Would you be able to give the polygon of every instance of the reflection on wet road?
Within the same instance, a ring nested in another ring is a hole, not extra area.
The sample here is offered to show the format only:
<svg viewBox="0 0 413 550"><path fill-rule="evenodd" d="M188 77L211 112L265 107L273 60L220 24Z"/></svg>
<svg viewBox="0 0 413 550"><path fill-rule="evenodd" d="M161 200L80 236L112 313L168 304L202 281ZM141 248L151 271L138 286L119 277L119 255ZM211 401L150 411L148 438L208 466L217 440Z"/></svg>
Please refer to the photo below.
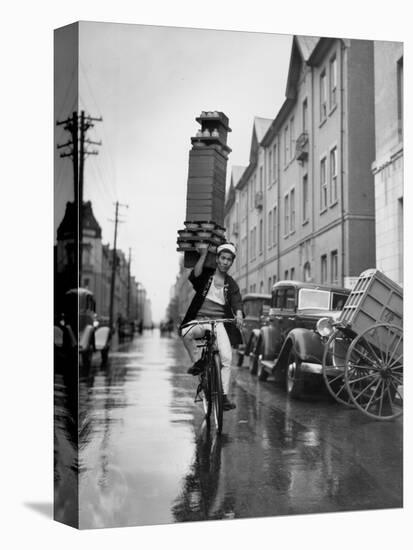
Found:
<svg viewBox="0 0 413 550"><path fill-rule="evenodd" d="M245 370L234 367L233 396L238 409L225 414L223 435L219 437L206 429L200 404L194 404L196 380L186 374L188 361L179 338L161 337L157 331L148 331L112 352L109 364L102 368L97 358L88 372L80 371L79 420L80 440L79 473L80 527L89 528L154 524L211 519L256 517L289 514L400 507L402 490L402 421L388 423L367 420L359 413L334 404L322 396L312 402L292 403L272 382L260 383Z"/></svg>

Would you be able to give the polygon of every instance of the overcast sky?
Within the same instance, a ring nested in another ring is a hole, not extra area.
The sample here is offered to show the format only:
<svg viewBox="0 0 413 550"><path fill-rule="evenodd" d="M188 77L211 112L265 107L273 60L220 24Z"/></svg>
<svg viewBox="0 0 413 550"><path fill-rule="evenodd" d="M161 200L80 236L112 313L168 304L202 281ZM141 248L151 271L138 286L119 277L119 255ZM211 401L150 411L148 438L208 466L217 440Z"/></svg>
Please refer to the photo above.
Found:
<svg viewBox="0 0 413 550"><path fill-rule="evenodd" d="M132 248L132 272L148 291L155 321L163 318L168 303L170 290L176 278L180 253L176 252L177 230L182 228L185 218L188 154L191 146L190 137L195 135L199 126L195 119L203 110L220 110L228 116L232 130L227 143L233 150L229 158L227 175L229 179L232 165L247 165L254 116L274 118L285 99L285 90L292 36L285 35L206 30L121 24L84 22L80 24L79 61L79 82L80 108L93 117L104 117L88 133L89 140L102 141L98 156L91 156L86 159L84 200L92 200L95 215L102 228L104 243L113 243L114 204L116 200L130 206L120 210L123 223L119 226L118 245L126 253ZM56 171L60 192L73 188L71 161L58 159ZM69 93L60 93L61 104L56 106L56 115L62 120L73 112L70 87L76 86L73 78L64 83Z"/></svg>

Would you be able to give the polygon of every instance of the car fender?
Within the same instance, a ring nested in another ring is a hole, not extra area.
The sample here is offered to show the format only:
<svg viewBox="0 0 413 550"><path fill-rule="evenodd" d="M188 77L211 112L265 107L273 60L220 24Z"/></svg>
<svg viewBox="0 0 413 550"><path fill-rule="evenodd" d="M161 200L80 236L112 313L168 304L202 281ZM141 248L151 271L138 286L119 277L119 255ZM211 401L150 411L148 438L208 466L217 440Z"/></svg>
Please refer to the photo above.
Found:
<svg viewBox="0 0 413 550"><path fill-rule="evenodd" d="M277 366L281 367L285 367L288 356L291 349L293 347L297 355L303 362L318 363L322 364L324 345L320 335L314 331L302 328L291 329L282 348Z"/></svg>
<svg viewBox="0 0 413 550"><path fill-rule="evenodd" d="M260 329L260 333L259 337L263 344L263 360L273 360L276 356L277 349L279 349L280 344L279 333L271 326L265 326Z"/></svg>
<svg viewBox="0 0 413 550"><path fill-rule="evenodd" d="M260 329L256 328L252 330L249 340L245 348L245 355L248 356L250 352L250 351L254 349L256 343L257 343L260 336Z"/></svg>

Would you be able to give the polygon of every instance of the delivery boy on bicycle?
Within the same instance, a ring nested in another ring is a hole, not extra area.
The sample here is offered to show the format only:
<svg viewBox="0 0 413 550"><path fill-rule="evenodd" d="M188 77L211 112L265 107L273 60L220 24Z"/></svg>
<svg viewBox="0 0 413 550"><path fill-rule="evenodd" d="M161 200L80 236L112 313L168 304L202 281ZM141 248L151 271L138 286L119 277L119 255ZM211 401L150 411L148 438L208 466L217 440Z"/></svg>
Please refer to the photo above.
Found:
<svg viewBox="0 0 413 550"><path fill-rule="evenodd" d="M241 296L239 288L234 279L227 274L236 256L236 249L232 243L224 243L217 248L217 269L204 267L205 260L208 252L208 248L203 249L197 262L188 279L192 284L196 293L181 324L181 334L183 342L193 364L187 372L193 375L199 375L204 369L203 359L199 358L199 351L195 339L202 338L211 325L200 325L182 329L183 325L193 320L231 318L236 318L236 325L218 323L216 327L218 349L222 366L221 372L223 389L223 410L231 410L237 406L228 399L228 394L230 383L230 372L232 357L232 348L243 341L239 330L242 326L243 320L243 313Z"/></svg>

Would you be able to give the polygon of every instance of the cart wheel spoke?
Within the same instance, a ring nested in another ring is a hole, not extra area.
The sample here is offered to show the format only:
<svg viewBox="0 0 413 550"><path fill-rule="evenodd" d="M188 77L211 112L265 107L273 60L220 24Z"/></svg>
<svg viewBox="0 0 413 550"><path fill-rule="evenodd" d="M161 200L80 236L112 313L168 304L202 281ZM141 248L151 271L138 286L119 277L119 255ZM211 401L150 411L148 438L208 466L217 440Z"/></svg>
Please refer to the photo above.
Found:
<svg viewBox="0 0 413 550"><path fill-rule="evenodd" d="M373 385L377 383L377 380L372 380L369 384L362 389L356 396L353 395L355 402L359 400L359 398L363 396Z"/></svg>
<svg viewBox="0 0 413 550"><path fill-rule="evenodd" d="M349 383L347 384L352 384L357 383L363 380L371 378L371 374L367 374L369 375L360 376L362 377L353 378L347 382Z"/></svg>
<svg viewBox="0 0 413 550"><path fill-rule="evenodd" d="M404 366L399 364L403 356L403 354L400 354L396 359L391 362L389 361L387 364L388 368L392 369L393 370L401 370L403 367Z"/></svg>

